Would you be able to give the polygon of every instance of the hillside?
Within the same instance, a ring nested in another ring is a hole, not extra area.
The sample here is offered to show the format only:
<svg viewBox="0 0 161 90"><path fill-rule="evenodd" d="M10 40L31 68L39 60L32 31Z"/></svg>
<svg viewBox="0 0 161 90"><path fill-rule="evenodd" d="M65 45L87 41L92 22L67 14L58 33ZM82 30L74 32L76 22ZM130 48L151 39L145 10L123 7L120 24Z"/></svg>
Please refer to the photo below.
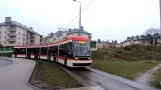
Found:
<svg viewBox="0 0 161 90"><path fill-rule="evenodd" d="M136 45L134 46L130 46L122 48L108 48L96 51L93 51L92 54L92 59L95 60L118 60L116 59L120 60L135 61L144 60L148 60L148 57L150 61L151 60L161 61L161 47L148 46L144 46Z"/></svg>

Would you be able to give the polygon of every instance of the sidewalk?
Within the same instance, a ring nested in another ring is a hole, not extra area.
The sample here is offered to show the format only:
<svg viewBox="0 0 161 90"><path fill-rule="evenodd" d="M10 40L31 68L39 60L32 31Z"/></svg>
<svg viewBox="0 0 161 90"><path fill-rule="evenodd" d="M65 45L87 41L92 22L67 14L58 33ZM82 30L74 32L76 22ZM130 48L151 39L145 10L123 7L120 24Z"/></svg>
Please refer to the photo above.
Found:
<svg viewBox="0 0 161 90"><path fill-rule="evenodd" d="M36 90L32 88L27 85L26 83L36 64L36 62L32 60L28 60L19 58L5 58L13 61L13 64L5 66L0 68L0 90ZM3 58L2 56L1 58Z"/></svg>

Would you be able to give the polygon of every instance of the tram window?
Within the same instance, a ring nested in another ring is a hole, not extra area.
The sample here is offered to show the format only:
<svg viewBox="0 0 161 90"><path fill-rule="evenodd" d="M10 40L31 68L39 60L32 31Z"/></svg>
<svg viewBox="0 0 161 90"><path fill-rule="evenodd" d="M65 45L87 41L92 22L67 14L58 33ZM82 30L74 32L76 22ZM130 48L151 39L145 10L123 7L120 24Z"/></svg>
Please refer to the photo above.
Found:
<svg viewBox="0 0 161 90"><path fill-rule="evenodd" d="M17 54L25 54L25 51L27 50L23 49L17 49L16 53L17 51Z"/></svg>
<svg viewBox="0 0 161 90"><path fill-rule="evenodd" d="M48 48L45 47L41 48L41 54L47 54L47 49Z"/></svg>
<svg viewBox="0 0 161 90"><path fill-rule="evenodd" d="M72 42L69 42L68 45L68 51L72 52Z"/></svg>
<svg viewBox="0 0 161 90"><path fill-rule="evenodd" d="M68 44L67 43L63 45L65 46L63 47L65 51L69 51L67 50L68 48Z"/></svg>

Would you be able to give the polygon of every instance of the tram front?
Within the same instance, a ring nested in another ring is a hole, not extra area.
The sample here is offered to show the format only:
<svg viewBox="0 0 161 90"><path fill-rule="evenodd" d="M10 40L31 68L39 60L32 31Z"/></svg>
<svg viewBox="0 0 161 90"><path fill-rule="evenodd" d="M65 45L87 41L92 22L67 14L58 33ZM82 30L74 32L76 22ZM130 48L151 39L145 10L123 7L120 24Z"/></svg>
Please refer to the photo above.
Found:
<svg viewBox="0 0 161 90"><path fill-rule="evenodd" d="M91 66L92 61L91 58L90 42L90 41L75 40L73 40L72 43L72 47L73 57L74 59L73 66Z"/></svg>

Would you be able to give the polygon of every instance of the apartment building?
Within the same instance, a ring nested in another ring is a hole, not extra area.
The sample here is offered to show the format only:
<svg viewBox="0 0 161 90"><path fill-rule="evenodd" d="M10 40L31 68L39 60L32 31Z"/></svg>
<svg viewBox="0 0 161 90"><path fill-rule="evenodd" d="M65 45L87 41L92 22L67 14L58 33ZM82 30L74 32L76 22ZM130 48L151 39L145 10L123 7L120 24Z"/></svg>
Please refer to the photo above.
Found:
<svg viewBox="0 0 161 90"><path fill-rule="evenodd" d="M71 36L79 36L77 35L82 36L88 37L91 41L92 36L91 35L93 34L86 32L88 31L76 29L67 29L69 30L61 31L57 31L56 33L52 33L46 37L45 37L44 41L47 43L53 42L57 41L62 40L66 37Z"/></svg>
<svg viewBox="0 0 161 90"><path fill-rule="evenodd" d="M107 41L103 41L105 40L101 41L99 39L97 43L97 47L98 49L107 48L116 48L114 47L120 48L121 46L121 44L117 42L117 40L111 42Z"/></svg>
<svg viewBox="0 0 161 90"><path fill-rule="evenodd" d="M23 45L39 44L40 42L41 35L36 32L31 28L33 27L28 27L17 22L18 21L13 21L12 22L11 17L5 17L5 22L1 23L0 24L0 45L5 46Z"/></svg>
<svg viewBox="0 0 161 90"><path fill-rule="evenodd" d="M139 35L141 36L137 35L137 36L126 37L128 38L123 42L121 42L123 47L129 46L132 45L146 45L144 46L149 45L151 44L148 42L148 37L144 35ZM155 42L155 38L157 37L157 39L158 37L157 44L160 44L161 40L161 35L156 36L154 35L153 35L149 38L152 39L153 39L153 46Z"/></svg>

